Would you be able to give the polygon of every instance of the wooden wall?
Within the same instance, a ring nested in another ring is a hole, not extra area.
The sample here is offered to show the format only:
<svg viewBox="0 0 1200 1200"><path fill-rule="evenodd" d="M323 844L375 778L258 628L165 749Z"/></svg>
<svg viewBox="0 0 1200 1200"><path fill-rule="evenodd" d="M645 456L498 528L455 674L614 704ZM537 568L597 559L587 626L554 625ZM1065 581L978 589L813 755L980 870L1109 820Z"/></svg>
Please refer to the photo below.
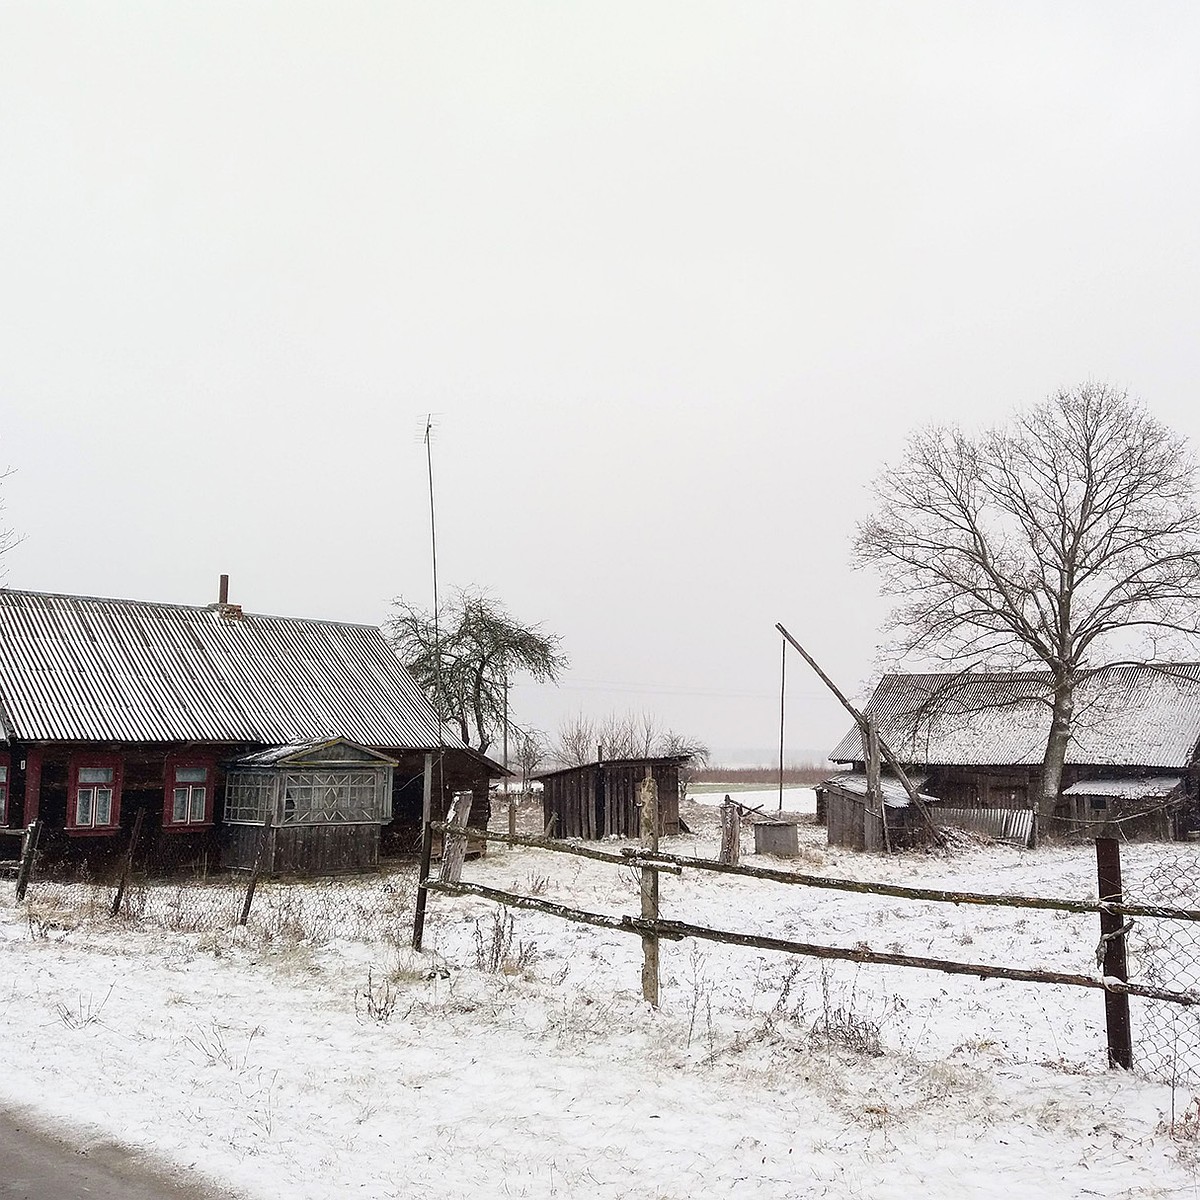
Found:
<svg viewBox="0 0 1200 1200"><path fill-rule="evenodd" d="M598 839L610 836L633 838L640 834L639 789L649 764L658 790L660 834L671 835L679 834L679 766L673 762L649 762L632 760L612 763L595 763L543 777L543 815L547 823L554 818L553 835L566 838Z"/></svg>

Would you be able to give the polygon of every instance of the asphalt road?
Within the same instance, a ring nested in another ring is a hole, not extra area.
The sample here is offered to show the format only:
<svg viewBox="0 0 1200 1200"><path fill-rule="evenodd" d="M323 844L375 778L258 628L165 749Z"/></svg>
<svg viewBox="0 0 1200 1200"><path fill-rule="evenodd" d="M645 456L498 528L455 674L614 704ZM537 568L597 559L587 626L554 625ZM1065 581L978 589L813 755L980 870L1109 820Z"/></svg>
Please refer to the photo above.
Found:
<svg viewBox="0 0 1200 1200"><path fill-rule="evenodd" d="M0 1111L0 1200L223 1200L231 1194L174 1182L166 1168L158 1169L112 1142L73 1139L70 1135L52 1136L18 1113Z"/></svg>

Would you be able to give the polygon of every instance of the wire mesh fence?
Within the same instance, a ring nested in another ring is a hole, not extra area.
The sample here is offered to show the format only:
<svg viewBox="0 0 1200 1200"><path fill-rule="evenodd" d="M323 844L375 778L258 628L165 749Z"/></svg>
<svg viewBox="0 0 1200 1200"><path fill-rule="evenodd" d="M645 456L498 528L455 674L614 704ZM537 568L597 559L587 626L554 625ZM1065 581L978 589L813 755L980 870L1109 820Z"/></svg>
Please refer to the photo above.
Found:
<svg viewBox="0 0 1200 1200"><path fill-rule="evenodd" d="M1197 1008L1148 999L1138 1001L1134 1042L1134 1069L1150 1078L1175 1086L1200 1087L1200 1012ZM1148 917L1135 918L1128 936L1130 979L1178 992L1200 990L1200 926L1196 922ZM1179 908L1200 908L1200 878L1195 855L1164 850L1151 865L1126 873L1124 890L1126 903L1160 905Z"/></svg>
<svg viewBox="0 0 1200 1200"><path fill-rule="evenodd" d="M87 924L116 919L131 926L185 933L206 933L233 929L241 923L251 882L251 872L210 870L208 858L161 839L148 854L137 855L128 869L120 858L106 863L39 862L25 895L25 914L33 935L47 937L65 933ZM410 938L418 872L415 862L388 863L373 872L302 879L285 877L258 879L245 923L249 934L264 940L302 941L318 945L344 939L358 942Z"/></svg>

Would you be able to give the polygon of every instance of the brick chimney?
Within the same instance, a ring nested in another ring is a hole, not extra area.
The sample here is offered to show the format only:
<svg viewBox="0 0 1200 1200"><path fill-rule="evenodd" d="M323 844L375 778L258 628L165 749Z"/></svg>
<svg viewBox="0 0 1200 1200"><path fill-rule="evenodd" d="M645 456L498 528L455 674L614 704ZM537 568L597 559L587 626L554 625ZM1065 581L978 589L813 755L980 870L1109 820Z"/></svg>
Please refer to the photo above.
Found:
<svg viewBox="0 0 1200 1200"><path fill-rule="evenodd" d="M219 597L216 607L221 618L227 622L242 621L244 618L241 605L228 603L229 583L229 576L221 573L219 583Z"/></svg>

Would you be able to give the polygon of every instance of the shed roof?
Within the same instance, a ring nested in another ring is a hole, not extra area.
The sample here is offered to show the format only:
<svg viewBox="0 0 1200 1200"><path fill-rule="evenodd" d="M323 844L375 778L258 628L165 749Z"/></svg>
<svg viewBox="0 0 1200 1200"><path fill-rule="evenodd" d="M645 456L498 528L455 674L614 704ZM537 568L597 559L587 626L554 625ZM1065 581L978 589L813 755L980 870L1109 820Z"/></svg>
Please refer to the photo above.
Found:
<svg viewBox="0 0 1200 1200"><path fill-rule="evenodd" d="M398 766L397 760L372 749L342 738L333 738L269 748L244 755L234 760L234 765L241 767L269 767L317 761L324 762L342 762L348 760L336 756L339 750L346 748L354 752L351 761L361 762L366 767L372 762L383 765Z"/></svg>
<svg viewBox="0 0 1200 1200"><path fill-rule="evenodd" d="M530 778L537 780L541 780L570 773L594 769L600 767L625 767L682 765L693 756L686 754L639 757L629 758L610 758L537 773Z"/></svg>
<svg viewBox="0 0 1200 1200"><path fill-rule="evenodd" d="M868 784L866 774L851 772L825 779L819 786L823 789L831 787L864 799L868 796ZM882 800L888 807L895 808L907 807L911 799L898 779L882 776L880 780L880 792ZM924 776L910 777L910 781L918 790L918 794L926 804L937 804L936 798L923 794L919 790L926 780Z"/></svg>
<svg viewBox="0 0 1200 1200"><path fill-rule="evenodd" d="M172 742L198 740L285 746L343 736L365 746L408 749L465 748L459 737L440 726L431 706L376 626L251 614L214 605L200 607L0 589L0 714L9 737L39 741Z"/></svg>
<svg viewBox="0 0 1200 1200"><path fill-rule="evenodd" d="M1181 776L1167 775L1135 778L1097 778L1079 781L1063 791L1064 796L1106 797L1130 800L1147 800L1167 798L1180 789L1183 781Z"/></svg>
<svg viewBox="0 0 1200 1200"><path fill-rule="evenodd" d="M864 713L875 720L881 736L903 762L931 765L1005 766L1041 764L1050 725L1050 676L1044 672L1016 672L1005 674L889 674L880 681ZM1181 769L1193 762L1200 737L1200 663L1163 663L1103 668L1083 679L1076 693L1073 731L1066 758L1067 764ZM851 729L829 755L837 762L865 761L858 726Z"/></svg>

